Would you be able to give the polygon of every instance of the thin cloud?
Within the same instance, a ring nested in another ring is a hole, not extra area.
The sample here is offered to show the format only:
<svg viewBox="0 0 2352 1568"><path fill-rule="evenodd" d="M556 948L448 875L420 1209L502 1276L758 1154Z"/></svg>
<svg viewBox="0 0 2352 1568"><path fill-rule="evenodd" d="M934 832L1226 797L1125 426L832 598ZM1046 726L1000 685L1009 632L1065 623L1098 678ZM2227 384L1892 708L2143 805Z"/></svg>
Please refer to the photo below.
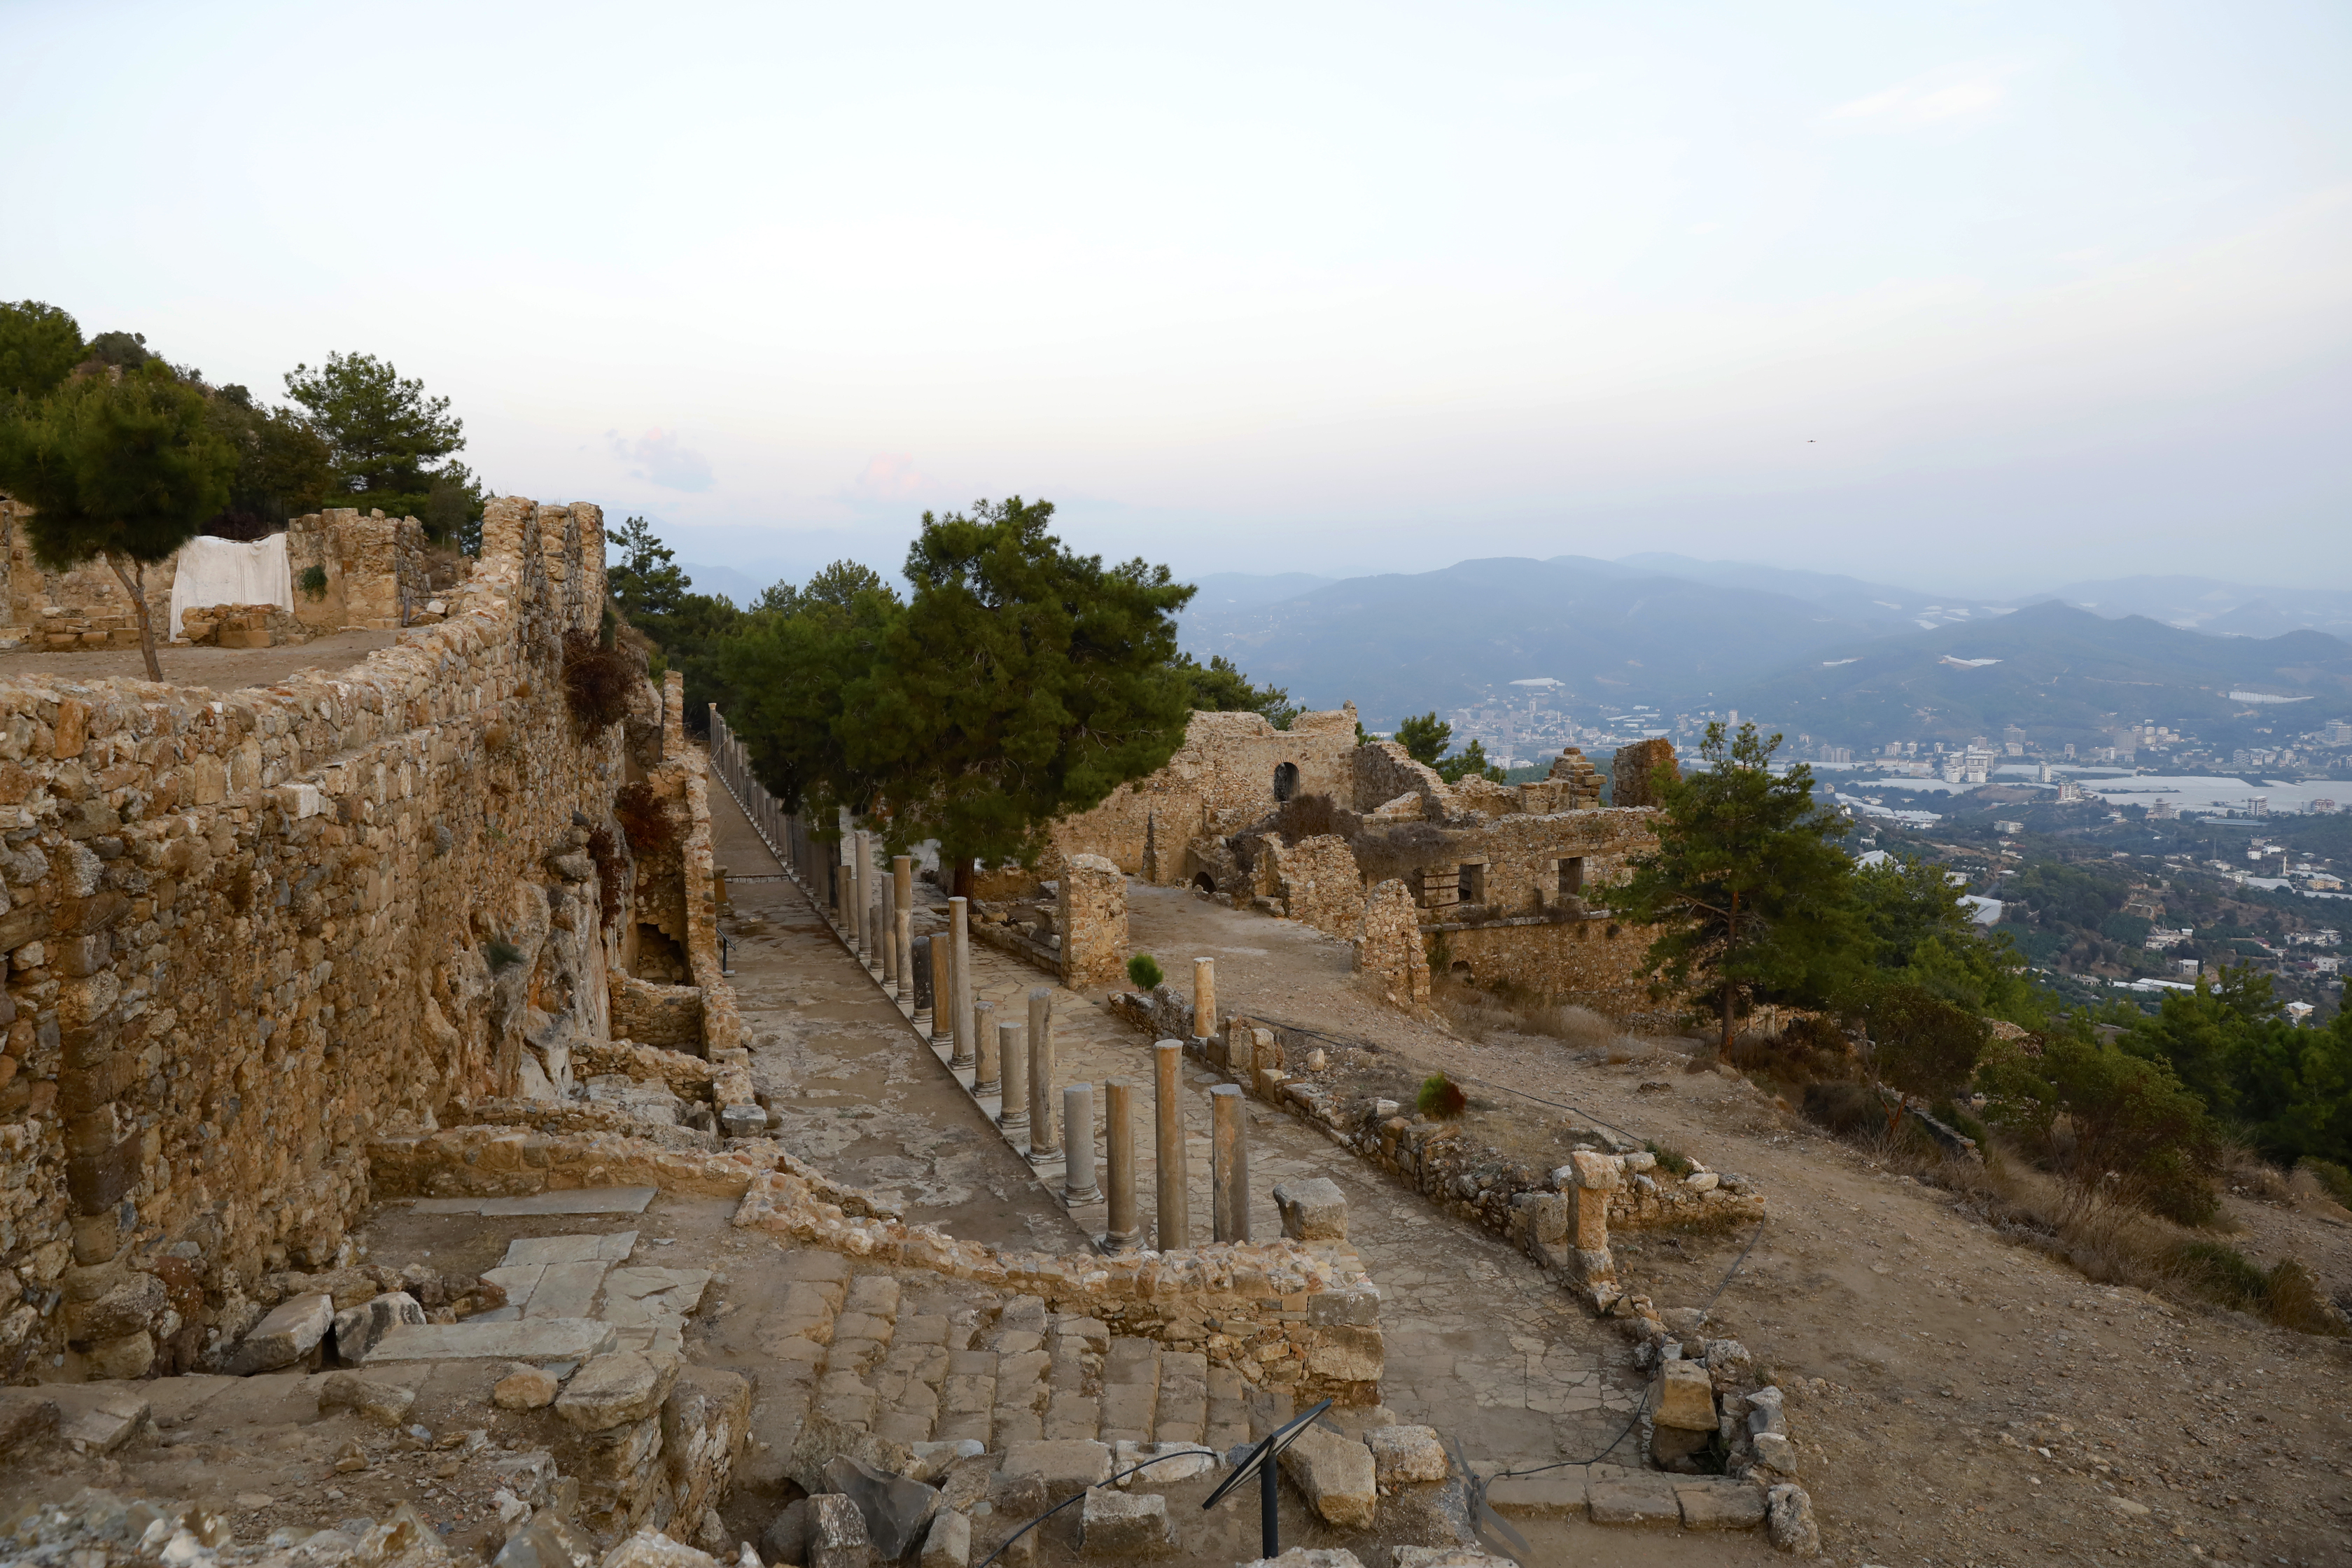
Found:
<svg viewBox="0 0 2352 1568"><path fill-rule="evenodd" d="M902 501L913 499L930 487L930 480L920 472L910 454L880 454L871 458L852 487L853 497L863 501Z"/></svg>
<svg viewBox="0 0 2352 1568"><path fill-rule="evenodd" d="M703 454L682 446L676 432L654 428L634 440L624 438L615 431L608 431L604 439L614 457L631 466L632 476L659 487L688 492L709 490L715 481L709 461Z"/></svg>
<svg viewBox="0 0 2352 1568"><path fill-rule="evenodd" d="M2006 98L2008 81L2021 68L2013 64L1990 67L1955 68L1932 73L1836 107L1824 117L1829 123L1856 130L1906 131L1947 125L1981 115L1998 107Z"/></svg>

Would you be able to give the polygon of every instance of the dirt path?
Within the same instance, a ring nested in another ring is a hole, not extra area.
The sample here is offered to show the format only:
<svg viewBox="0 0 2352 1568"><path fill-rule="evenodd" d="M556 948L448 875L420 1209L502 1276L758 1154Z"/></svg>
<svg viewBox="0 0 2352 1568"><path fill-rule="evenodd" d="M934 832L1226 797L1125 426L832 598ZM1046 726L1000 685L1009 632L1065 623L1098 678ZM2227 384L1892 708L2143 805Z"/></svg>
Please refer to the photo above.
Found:
<svg viewBox="0 0 2352 1568"><path fill-rule="evenodd" d="M1375 1006L1348 984L1344 949L1292 923L1221 909L1180 892L1132 888L1129 910L1136 945L1181 958L1213 952L1225 1005L1305 1019L1319 1016L1436 1066L1568 1103L1754 1180L1769 1199L1773 1223L1717 1313L1790 1392L1790 1415L1832 1556L1890 1564L2221 1560L2324 1564L2352 1561L2352 1426L2343 1393L2352 1363L2341 1347L2227 1313L2188 1311L2136 1289L2100 1287L1955 1208L1951 1195L1874 1166L1865 1154L1784 1113L1742 1081L1684 1073L1680 1042L1634 1041L1614 1053L1570 1050L1555 1040L1512 1035L1465 1041L1393 1014L1361 1026ZM1618 1247L1621 1268L1666 1301L1702 1299L1746 1238L1627 1238Z"/></svg>
<svg viewBox="0 0 2352 1568"><path fill-rule="evenodd" d="M304 670L333 671L356 664L373 651L394 646L401 633L388 629L337 632L303 644L259 649L158 646L158 658L166 682L225 691L276 683ZM89 680L118 678L144 679L145 669L142 654L136 648L64 652L15 651L0 653L0 677L17 679Z"/></svg>

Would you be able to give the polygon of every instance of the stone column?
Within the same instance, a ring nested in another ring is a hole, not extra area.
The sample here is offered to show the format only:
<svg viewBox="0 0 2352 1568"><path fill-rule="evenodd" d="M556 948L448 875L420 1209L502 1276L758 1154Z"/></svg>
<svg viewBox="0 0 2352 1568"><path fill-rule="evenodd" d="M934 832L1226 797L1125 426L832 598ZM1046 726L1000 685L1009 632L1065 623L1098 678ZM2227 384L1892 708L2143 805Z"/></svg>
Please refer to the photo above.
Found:
<svg viewBox="0 0 2352 1568"><path fill-rule="evenodd" d="M893 941L898 958L898 971L896 996L900 1003L911 1005L914 994L912 973L914 939L911 931L911 909L900 902L896 913Z"/></svg>
<svg viewBox="0 0 2352 1568"><path fill-rule="evenodd" d="M895 994L898 978L897 917L896 913L895 883L889 877L877 877L877 899L880 913L877 934L880 976L886 991Z"/></svg>
<svg viewBox="0 0 2352 1568"><path fill-rule="evenodd" d="M1157 1218L1157 1247L1163 1251L1189 1247L1189 1197L1182 1108L1182 1043L1175 1040L1161 1040L1155 1045L1155 1131Z"/></svg>
<svg viewBox="0 0 2352 1568"><path fill-rule="evenodd" d="M1066 1085L1063 1092L1063 1135L1066 1168L1063 1201L1072 1205L1100 1201L1102 1196L1095 1177L1092 1086L1085 1082Z"/></svg>
<svg viewBox="0 0 2352 1568"><path fill-rule="evenodd" d="M1060 1153L1053 1101L1054 1055L1051 1029L1051 989L1036 986L1028 993L1028 1088L1030 1131L1029 1157L1034 1163L1042 1163Z"/></svg>
<svg viewBox="0 0 2352 1568"><path fill-rule="evenodd" d="M936 1032L934 1025L937 963L934 956L942 939L937 935L928 935L916 943L913 968L914 1021L926 1041L933 1037Z"/></svg>
<svg viewBox="0 0 2352 1568"><path fill-rule="evenodd" d="M861 829L856 835L859 897L857 903L857 950L860 960L871 967L875 961L875 925L879 895L873 871L870 834Z"/></svg>
<svg viewBox="0 0 2352 1568"><path fill-rule="evenodd" d="M1000 1069L1002 1076L1001 1106L996 1123L1010 1137L1026 1133L1030 1127L1028 1048L1024 1026L1008 1022L998 1025Z"/></svg>
<svg viewBox="0 0 2352 1568"><path fill-rule="evenodd" d="M1194 962L1194 1038L1208 1038L1216 1032L1216 1005L1213 959L1197 956Z"/></svg>
<svg viewBox="0 0 2352 1568"><path fill-rule="evenodd" d="M1213 1240L1220 1242L1245 1242L1249 1240L1248 1187L1245 1100L1242 1089L1234 1084L1218 1084L1211 1091L1213 1131Z"/></svg>
<svg viewBox="0 0 2352 1568"><path fill-rule="evenodd" d="M893 858L892 879L897 921L896 939L901 957L898 996L902 1002L910 998L910 984L907 972L906 956L911 942L911 914L914 907L912 856L900 855Z"/></svg>
<svg viewBox="0 0 2352 1568"><path fill-rule="evenodd" d="M972 1000L970 933L968 921L969 900L960 896L949 900L952 961L951 1019L954 1037L952 1066L971 1067L976 1062Z"/></svg>
<svg viewBox="0 0 2352 1568"><path fill-rule="evenodd" d="M1113 1078L1105 1081L1108 1215L1107 1229L1101 1244L1103 1251L1111 1255L1136 1249L1139 1240L1136 1184L1136 1153L1133 1121L1135 1083L1128 1079Z"/></svg>
<svg viewBox="0 0 2352 1568"><path fill-rule="evenodd" d="M971 1089L976 1098L998 1093L1000 1089L999 1040L996 1030L993 1003L982 998L973 1004L973 1037L975 1044L975 1077Z"/></svg>

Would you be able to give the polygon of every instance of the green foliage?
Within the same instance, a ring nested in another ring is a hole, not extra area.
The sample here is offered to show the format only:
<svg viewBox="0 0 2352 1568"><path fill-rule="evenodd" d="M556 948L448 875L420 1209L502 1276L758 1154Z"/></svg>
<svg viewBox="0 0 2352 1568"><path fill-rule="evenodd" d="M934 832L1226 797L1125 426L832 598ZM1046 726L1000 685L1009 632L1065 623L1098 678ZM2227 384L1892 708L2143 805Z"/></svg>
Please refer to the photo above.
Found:
<svg viewBox="0 0 2352 1568"><path fill-rule="evenodd" d="M1150 992L1162 984L1165 977L1160 968L1150 954L1138 952L1128 960L1126 972L1130 981L1139 991Z"/></svg>
<svg viewBox="0 0 2352 1568"><path fill-rule="evenodd" d="M429 521L434 467L464 447L462 422L448 415L448 398L428 396L420 380L400 378L394 364L368 354L335 353L318 370L300 363L284 377L289 395L304 408L329 447L334 468L336 500L362 510L380 508L392 516L414 515ZM471 475L457 468L450 475L461 487L471 482ZM452 510L446 498L440 516L446 526Z"/></svg>
<svg viewBox="0 0 2352 1568"><path fill-rule="evenodd" d="M1505 781L1506 775L1503 770L1492 764L1480 740L1473 738L1460 755L1441 759L1434 768L1442 779L1450 784L1456 784L1465 777L1475 774L1499 784Z"/></svg>
<svg viewBox="0 0 2352 1568"><path fill-rule="evenodd" d="M1742 999L1819 1005L1845 987L1860 944L1853 929L1851 864L1839 846L1845 824L1813 802L1810 770L1801 764L1777 777L1768 768L1781 737L1761 738L1750 723L1730 736L1720 722L1710 724L1700 752L1711 766L1663 784L1657 850L1637 861L1633 877L1613 901L1632 918L1657 928L1647 956L1667 986L1702 997L1720 1019L1719 1049L1728 1054Z"/></svg>
<svg viewBox="0 0 2352 1568"><path fill-rule="evenodd" d="M482 520L488 498L483 487L465 464L451 460L431 475L423 510L417 515L429 539L437 542L455 543L467 555L479 555Z"/></svg>
<svg viewBox="0 0 2352 1568"><path fill-rule="evenodd" d="M1898 971L1910 963L1921 943L1937 939L1951 943L1972 934L1969 905L1965 902L1966 884L1954 882L1947 867L1917 856L1890 856L1886 860L1854 870L1852 886L1857 923L1873 945L1873 958L1880 967Z"/></svg>
<svg viewBox="0 0 2352 1568"><path fill-rule="evenodd" d="M2166 994L2156 1016L2135 1020L2123 1037L2124 1049L2164 1064L2218 1115L2242 1126L2262 1153L2285 1165L2306 1156L2352 1164L2352 1015L2340 1011L2325 1028L2298 1027L2285 1018L2267 977L2241 965L2225 969L2216 984Z"/></svg>
<svg viewBox="0 0 2352 1568"><path fill-rule="evenodd" d="M305 597L314 602L324 599L329 586L328 575L323 566L316 563L304 567L296 576L296 585Z"/></svg>
<svg viewBox="0 0 2352 1568"><path fill-rule="evenodd" d="M257 405L247 388L232 384L211 392L206 415L214 432L237 454L228 498L221 511L205 524L205 531L230 538L257 539L283 528L291 518L319 510L329 499L335 477L326 441L299 414Z"/></svg>
<svg viewBox="0 0 2352 1568"><path fill-rule="evenodd" d="M1866 1011L1872 1040L1870 1065L1878 1079L1903 1092L1932 1101L1950 1099L1972 1079L1990 1037L1981 1016L1915 984L1895 984L1880 988Z"/></svg>
<svg viewBox="0 0 2352 1568"><path fill-rule="evenodd" d="M1394 738L1412 760L1433 768L1450 745L1452 731L1450 724L1438 719L1433 710L1425 714L1406 719L1397 728Z"/></svg>
<svg viewBox="0 0 2352 1568"><path fill-rule="evenodd" d="M1689 1158L1673 1147L1650 1141L1643 1145L1655 1159L1659 1167L1678 1177L1687 1175L1693 1168Z"/></svg>
<svg viewBox="0 0 2352 1568"><path fill-rule="evenodd" d="M692 593L690 578L676 564L674 553L655 536L644 517L630 517L619 530L606 530L606 541L619 551L619 559L608 565L608 593L622 615L661 650L647 670L657 679L671 667L678 669L685 679L686 722L698 732L706 728L709 704L718 702L733 716L740 701L720 669L722 653L732 640L750 633L753 619L722 596ZM800 602L790 584L769 588L766 598ZM840 572L846 563L838 563L828 572Z"/></svg>
<svg viewBox="0 0 2352 1568"><path fill-rule="evenodd" d="M1231 660L1221 655L1213 656L1208 666L1201 666L1188 654L1179 654L1175 662L1178 672L1187 684L1189 709L1202 711L1255 711L1263 714L1276 730L1287 731L1303 708L1291 700L1287 689L1273 686L1256 687Z"/></svg>
<svg viewBox="0 0 2352 1568"><path fill-rule="evenodd" d="M2260 1314L2287 1329L2340 1337L2347 1331L2340 1315L2330 1310L2323 1285L2310 1268L2293 1257L2284 1258L2266 1271L2227 1244L2201 1240L2184 1243L2173 1249L2168 1259L2179 1280L2200 1295L2233 1309Z"/></svg>
<svg viewBox="0 0 2352 1568"><path fill-rule="evenodd" d="M149 679L162 680L143 587L143 564L165 561L223 506L237 459L210 426L205 395L156 362L121 377L91 376L68 382L37 403L19 400L0 417L0 487L36 509L26 526L35 555L46 565L61 570L102 553L135 603Z"/></svg>
<svg viewBox="0 0 2352 1568"><path fill-rule="evenodd" d="M113 331L99 334L89 342L88 352L89 358L117 368L127 370L138 368L155 356L148 350L143 333Z"/></svg>
<svg viewBox="0 0 2352 1568"><path fill-rule="evenodd" d="M1444 1073L1437 1073L1424 1079L1416 1095L1416 1109L1423 1114L1437 1120L1451 1120L1460 1116L1467 1107L1467 1094Z"/></svg>
<svg viewBox="0 0 2352 1568"><path fill-rule="evenodd" d="M2297 1163L2297 1168L2311 1173L2338 1204L2352 1208L2352 1170L2341 1163L2314 1156L2305 1156Z"/></svg>
<svg viewBox="0 0 2352 1568"><path fill-rule="evenodd" d="M29 300L10 303L0 300L0 400L14 396L39 398L58 387L87 355L77 321L65 310L40 301Z"/></svg>
<svg viewBox="0 0 2352 1568"><path fill-rule="evenodd" d="M2200 1100L2161 1061L2145 1059L2085 1031L2050 1038L2039 1058L2018 1053L1996 1053L1980 1074L1990 1093L1987 1120L2018 1135L2045 1163L2063 1175L2086 1199L2135 1203L2185 1224L2205 1225L2219 1209L2215 1171L2221 1151L2221 1134Z"/></svg>

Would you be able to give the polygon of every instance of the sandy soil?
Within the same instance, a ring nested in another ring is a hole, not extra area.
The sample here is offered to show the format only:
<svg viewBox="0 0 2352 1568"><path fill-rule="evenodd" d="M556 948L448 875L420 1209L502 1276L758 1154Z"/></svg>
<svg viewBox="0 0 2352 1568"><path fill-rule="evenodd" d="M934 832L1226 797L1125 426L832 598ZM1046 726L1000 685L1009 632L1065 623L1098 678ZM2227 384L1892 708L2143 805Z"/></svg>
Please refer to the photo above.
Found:
<svg viewBox="0 0 2352 1568"><path fill-rule="evenodd" d="M372 651L394 646L401 633L388 629L340 632L300 645L263 649L226 649L205 647L158 647L158 659L167 684L223 691L280 682L303 670L338 670L360 662ZM20 650L0 653L0 677L14 680L47 679L64 682L145 678L143 657L136 647L56 653Z"/></svg>
<svg viewBox="0 0 2352 1568"><path fill-rule="evenodd" d="M2183 1306L2136 1289L2101 1287L1959 1209L1951 1194L1875 1165L1863 1151L1823 1136L1740 1080L1684 1071L1684 1041L1633 1041L1624 1062L1518 1034L1470 1041L1381 1007L1349 984L1345 947L1289 922L1223 909L1180 891L1131 888L1130 921L1136 946L1168 955L1215 954L1223 1005L1303 1020L1318 1017L1428 1063L1561 1101L1756 1181L1770 1203L1770 1225L1717 1310L1783 1384L1830 1556L1844 1563L1990 1564L2203 1559L2317 1564L2352 1562L2352 1431L2343 1392L2352 1363L2345 1343L2294 1333L2236 1314ZM1748 1237L1623 1237L1620 1268L1663 1301L1704 1300ZM2292 1250L2331 1277L2345 1267L2343 1228L2284 1206L2231 1202L2250 1251L2266 1258Z"/></svg>

